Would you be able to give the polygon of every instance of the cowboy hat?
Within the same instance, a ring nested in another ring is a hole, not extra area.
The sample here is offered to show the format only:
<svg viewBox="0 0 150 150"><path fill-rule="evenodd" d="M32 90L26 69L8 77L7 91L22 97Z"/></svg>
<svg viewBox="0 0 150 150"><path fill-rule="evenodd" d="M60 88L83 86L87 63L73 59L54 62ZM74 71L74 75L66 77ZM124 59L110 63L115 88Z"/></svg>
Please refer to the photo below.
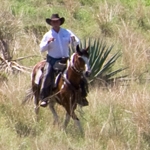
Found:
<svg viewBox="0 0 150 150"><path fill-rule="evenodd" d="M55 21L60 20L60 25L62 25L64 23L65 19L66 18L62 17L60 18L58 14L52 14L51 18L46 18L46 22L50 25L51 25L51 21Z"/></svg>

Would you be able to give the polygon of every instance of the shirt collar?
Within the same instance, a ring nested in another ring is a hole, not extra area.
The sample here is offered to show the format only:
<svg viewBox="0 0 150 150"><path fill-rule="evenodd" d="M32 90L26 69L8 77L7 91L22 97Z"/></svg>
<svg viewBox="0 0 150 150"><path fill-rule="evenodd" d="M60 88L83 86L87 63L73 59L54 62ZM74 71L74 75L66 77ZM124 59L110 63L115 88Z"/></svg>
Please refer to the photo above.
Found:
<svg viewBox="0 0 150 150"><path fill-rule="evenodd" d="M52 32L58 34L61 32L62 29L61 26L59 32L56 32L52 27Z"/></svg>

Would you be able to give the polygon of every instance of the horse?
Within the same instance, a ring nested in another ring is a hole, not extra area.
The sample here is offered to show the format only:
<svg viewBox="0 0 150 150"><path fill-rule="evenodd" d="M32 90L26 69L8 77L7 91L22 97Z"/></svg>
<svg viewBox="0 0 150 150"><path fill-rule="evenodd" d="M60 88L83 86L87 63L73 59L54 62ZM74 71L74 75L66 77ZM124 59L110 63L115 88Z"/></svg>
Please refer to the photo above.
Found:
<svg viewBox="0 0 150 150"><path fill-rule="evenodd" d="M71 118L73 119L75 123L78 127L81 132L83 132L80 121L76 114L75 113L75 109L77 108L77 104L81 99L81 92L80 81L84 74L88 75L90 74L89 59L88 47L84 49L80 49L79 44L76 48L76 52L73 53L67 63L67 66L64 72L60 72L57 76L56 79L56 86L54 90L53 89L53 94L48 97L47 99L49 107L53 115L54 120L54 124L58 123L58 116L54 106L55 106L56 103L62 105L66 111L66 115L65 120L63 125L63 129L65 130ZM34 66L31 77L32 83L32 92L34 99L35 109L35 113L38 114L39 112L40 104L39 106L40 99L39 99L42 76L43 71L46 61L44 60L40 62L39 62Z"/></svg>

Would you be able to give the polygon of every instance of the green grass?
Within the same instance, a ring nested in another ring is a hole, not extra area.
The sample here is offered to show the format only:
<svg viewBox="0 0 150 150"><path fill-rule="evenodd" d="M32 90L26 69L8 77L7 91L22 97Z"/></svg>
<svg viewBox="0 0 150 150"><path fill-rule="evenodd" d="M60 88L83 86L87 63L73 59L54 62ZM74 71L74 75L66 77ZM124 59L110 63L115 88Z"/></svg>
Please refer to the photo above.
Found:
<svg viewBox="0 0 150 150"><path fill-rule="evenodd" d="M103 1L96 0L88 1L78 0L74 1L60 0L10 0L2 0L0 4L0 16L1 20L0 24L1 38L8 39L9 47L14 59L34 55L38 56L30 57L17 62L20 64L32 68L38 61L42 60L45 54L40 54L39 47L39 43L43 35L50 27L45 22L45 18L50 17L52 13L58 13L66 18L66 23L62 26L73 31L81 40L85 38L92 38L96 39L100 37L109 45L114 45L114 50L112 55L120 50L122 54L118 61L116 61L115 68L129 67L124 73L129 75L129 78L124 81L120 81L111 87L100 86L98 82L90 87L90 92L88 96L89 103L88 107L83 108L83 114L78 107L77 113L84 128L85 136L83 139L78 132L74 125L72 120L67 129L67 134L57 126L52 126L53 118L48 108L40 108L40 120L36 123L33 101L23 106L21 104L26 92L31 83L30 74L24 73L14 74L16 75L0 73L0 150L38 150L36 149L44 150L50 149L57 150L128 150L150 150L149 137L150 132L149 123L150 106L149 102L150 94L150 85L149 78L150 74L149 67L150 52L149 48L150 42L149 30L150 32L149 18L150 14L149 10L150 6L149 0L109 0ZM63 123L65 111L61 106L57 106L57 110L59 114L61 123ZM10 34L9 39L6 33Z"/></svg>

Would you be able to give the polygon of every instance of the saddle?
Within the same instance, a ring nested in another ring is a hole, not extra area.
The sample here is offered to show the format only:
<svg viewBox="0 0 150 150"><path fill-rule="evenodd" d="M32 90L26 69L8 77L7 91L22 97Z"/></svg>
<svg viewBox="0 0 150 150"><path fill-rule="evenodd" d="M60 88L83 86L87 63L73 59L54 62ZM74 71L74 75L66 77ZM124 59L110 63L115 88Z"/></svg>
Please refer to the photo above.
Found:
<svg viewBox="0 0 150 150"><path fill-rule="evenodd" d="M56 61L54 65L53 66L54 71L58 72L62 72L66 69L67 63L68 58L63 58L60 60Z"/></svg>
<svg viewBox="0 0 150 150"><path fill-rule="evenodd" d="M59 79L55 77L58 75L61 71L61 73L65 71L63 70L65 70L67 66L67 62L68 58L63 58L60 60L56 61L54 65L53 66L52 71L54 75L54 78L52 79L56 80ZM39 62L43 65L39 65L36 70L35 81L34 79L35 84L39 85L41 80L44 68L46 61L46 60L41 61L43 62Z"/></svg>
<svg viewBox="0 0 150 150"><path fill-rule="evenodd" d="M53 88L55 89L57 86L62 73L64 72L67 66L67 64L68 58L63 58L60 60L55 62L55 64L53 66L54 79L54 83Z"/></svg>

